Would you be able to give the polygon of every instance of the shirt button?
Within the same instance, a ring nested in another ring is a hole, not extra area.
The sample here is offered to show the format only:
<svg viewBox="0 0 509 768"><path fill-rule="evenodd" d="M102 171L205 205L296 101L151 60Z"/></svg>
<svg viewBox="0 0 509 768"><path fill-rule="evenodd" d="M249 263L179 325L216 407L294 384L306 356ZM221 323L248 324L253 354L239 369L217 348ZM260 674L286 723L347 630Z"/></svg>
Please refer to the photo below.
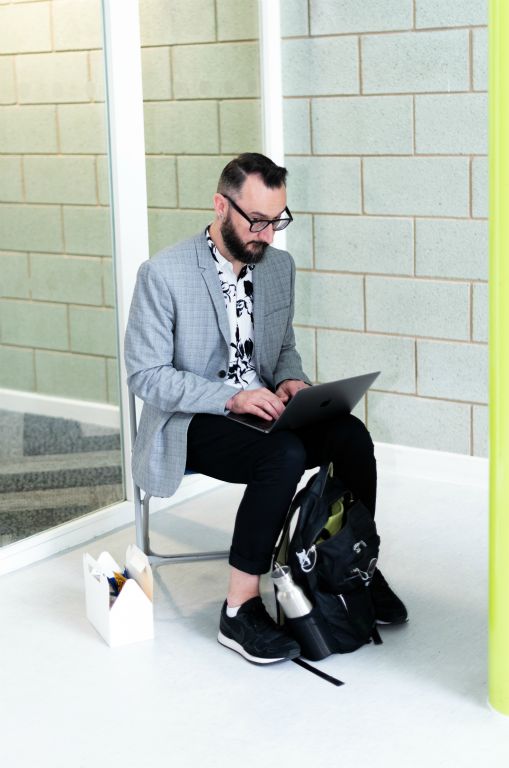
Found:
<svg viewBox="0 0 509 768"><path fill-rule="evenodd" d="M225 370L221 370L218 372L218 376L221 378L225 378L226 376L226 372Z"/></svg>

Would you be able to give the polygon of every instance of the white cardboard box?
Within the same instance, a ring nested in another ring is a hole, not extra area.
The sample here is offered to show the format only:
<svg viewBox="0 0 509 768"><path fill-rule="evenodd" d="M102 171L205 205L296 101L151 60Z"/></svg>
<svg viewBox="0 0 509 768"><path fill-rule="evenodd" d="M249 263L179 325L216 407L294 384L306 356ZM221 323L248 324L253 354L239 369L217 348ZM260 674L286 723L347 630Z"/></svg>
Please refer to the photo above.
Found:
<svg viewBox="0 0 509 768"><path fill-rule="evenodd" d="M113 571L122 572L123 568L118 565L108 552L102 552L96 561L87 552L83 559L87 618L110 647L116 647L134 642L152 639L154 635L153 624L153 576L147 556L135 545L130 545L127 550L125 564L129 576L119 594L110 607L110 587L107 576Z"/></svg>

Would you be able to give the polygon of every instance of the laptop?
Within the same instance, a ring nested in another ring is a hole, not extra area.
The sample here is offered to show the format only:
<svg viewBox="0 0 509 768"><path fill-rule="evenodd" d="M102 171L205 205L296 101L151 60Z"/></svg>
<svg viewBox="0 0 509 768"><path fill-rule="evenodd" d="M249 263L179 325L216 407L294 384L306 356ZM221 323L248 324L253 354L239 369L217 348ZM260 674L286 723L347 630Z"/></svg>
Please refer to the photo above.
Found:
<svg viewBox="0 0 509 768"><path fill-rule="evenodd" d="M269 421L250 414L240 414L228 413L227 417L247 426L265 433L269 433L284 429L295 429L344 414L350 413L381 372L379 371L332 382L317 385L299 390L291 400L287 403L284 411L277 419Z"/></svg>

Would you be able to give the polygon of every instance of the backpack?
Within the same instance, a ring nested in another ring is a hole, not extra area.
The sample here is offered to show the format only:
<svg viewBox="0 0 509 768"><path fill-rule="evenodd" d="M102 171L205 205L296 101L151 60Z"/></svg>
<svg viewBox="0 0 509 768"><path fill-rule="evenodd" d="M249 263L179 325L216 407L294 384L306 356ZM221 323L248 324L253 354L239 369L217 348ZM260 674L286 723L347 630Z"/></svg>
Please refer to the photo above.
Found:
<svg viewBox="0 0 509 768"><path fill-rule="evenodd" d="M299 643L304 657L313 660L319 660L333 653L348 653L373 640L377 644L382 642L376 628L374 608L369 587L376 567L380 541L372 515L360 500L355 500L340 480L333 475L333 465L323 465L296 495L292 502L280 537L273 554L273 568L277 564L290 566L294 583L300 587L313 606L311 612L305 616L292 619L284 618L277 602L278 620Z"/></svg>

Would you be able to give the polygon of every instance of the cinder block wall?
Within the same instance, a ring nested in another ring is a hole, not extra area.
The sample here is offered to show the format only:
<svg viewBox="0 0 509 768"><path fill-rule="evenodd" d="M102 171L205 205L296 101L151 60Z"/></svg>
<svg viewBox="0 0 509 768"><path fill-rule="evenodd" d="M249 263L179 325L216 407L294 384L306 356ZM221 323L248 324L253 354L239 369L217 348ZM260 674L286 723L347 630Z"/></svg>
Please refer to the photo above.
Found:
<svg viewBox="0 0 509 768"><path fill-rule="evenodd" d="M0 6L0 271L1 277L0 386L53 395L106 402L117 402L117 370L106 156L100 3L96 0L45 0L10 2L1 1Z"/></svg>
<svg viewBox="0 0 509 768"><path fill-rule="evenodd" d="M288 244L298 263L297 335L309 372L320 381L380 368L382 373L359 412L378 441L477 455L487 455L487 281L488 277L487 172L487 2L475 0L282 0L285 139L289 176L289 205L298 218L288 231Z"/></svg>
<svg viewBox="0 0 509 768"><path fill-rule="evenodd" d="M377 368L384 372L359 410L377 440L478 455L487 453L487 191L486 129L487 9L483 0L282 0L286 164L290 167L289 204L297 219L288 231L288 245L298 264L296 331L308 372L319 381ZM98 0L0 1L0 237L2 280L9 296L2 303L0 385L104 401L116 399L113 304ZM207 222L219 170L236 152L261 149L256 0L140 0L151 252L197 231Z"/></svg>
<svg viewBox="0 0 509 768"><path fill-rule="evenodd" d="M212 199L222 167L240 151L261 151L261 112L259 92L258 8L255 0L140 0L140 12L145 119L150 247L150 253L203 229L212 216Z"/></svg>
<svg viewBox="0 0 509 768"><path fill-rule="evenodd" d="M0 387L102 402L117 402L118 390L106 144L101 16L100 0L0 0ZM151 253L202 228L211 217L211 200L220 170L232 156L246 149L260 150L260 122L257 6L252 2L227 0L140 0L143 78L145 106L150 244Z"/></svg>

